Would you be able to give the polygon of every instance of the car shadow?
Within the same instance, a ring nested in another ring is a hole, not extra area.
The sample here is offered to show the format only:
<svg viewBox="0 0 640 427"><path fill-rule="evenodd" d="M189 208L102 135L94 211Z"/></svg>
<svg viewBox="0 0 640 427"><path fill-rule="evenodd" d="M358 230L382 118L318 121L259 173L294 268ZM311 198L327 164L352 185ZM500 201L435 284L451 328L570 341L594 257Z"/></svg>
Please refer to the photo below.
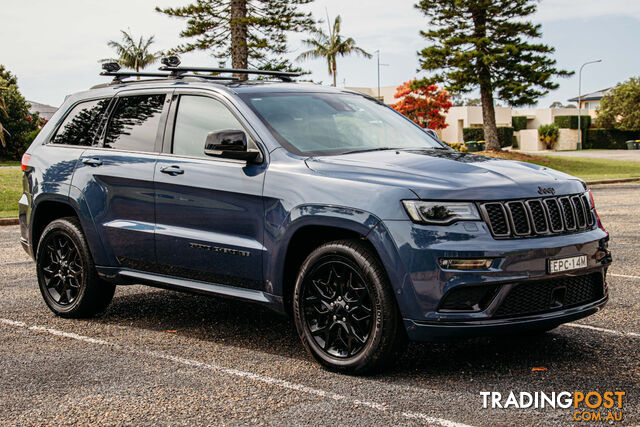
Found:
<svg viewBox="0 0 640 427"><path fill-rule="evenodd" d="M499 377L528 374L522 378L529 384L537 379L531 377L531 373L541 371L537 374L542 386L546 380L544 371L571 372L585 366L603 366L603 361L616 351L616 344L589 333L562 328L561 332L555 331L544 334L487 337L459 340L446 343L424 343L410 342L394 364L369 379L420 386L426 382L459 380L476 381L477 386L497 381ZM104 315L91 321L102 323L126 325L158 332L171 331L181 336L303 360L310 360L299 340L292 319L259 305L227 299L137 287L139 292L129 289L125 293L117 292L112 304ZM608 372L599 371L597 375L614 375L626 383L618 366ZM583 370L576 376L589 378L590 372Z"/></svg>

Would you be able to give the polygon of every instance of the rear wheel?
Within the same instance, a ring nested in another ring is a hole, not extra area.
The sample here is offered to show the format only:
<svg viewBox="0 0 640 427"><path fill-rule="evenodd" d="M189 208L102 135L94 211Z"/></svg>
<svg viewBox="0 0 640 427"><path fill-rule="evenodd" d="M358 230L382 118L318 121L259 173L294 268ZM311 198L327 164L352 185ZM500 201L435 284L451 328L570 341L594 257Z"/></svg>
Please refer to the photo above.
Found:
<svg viewBox="0 0 640 427"><path fill-rule="evenodd" d="M89 317L104 311L111 301L115 290L115 285L111 284L100 279L96 273L93 261L77 218L67 217L52 221L45 229L39 242L36 254L37 275L41 293L48 307L56 314L63 317Z"/></svg>
<svg viewBox="0 0 640 427"><path fill-rule="evenodd" d="M376 257L366 245L356 240L344 240L327 243L314 250L303 263L297 278L294 293L294 316L298 333L305 347L314 358L330 369L346 373L360 374L371 371L387 363L404 338L404 332L392 292L383 269Z"/></svg>

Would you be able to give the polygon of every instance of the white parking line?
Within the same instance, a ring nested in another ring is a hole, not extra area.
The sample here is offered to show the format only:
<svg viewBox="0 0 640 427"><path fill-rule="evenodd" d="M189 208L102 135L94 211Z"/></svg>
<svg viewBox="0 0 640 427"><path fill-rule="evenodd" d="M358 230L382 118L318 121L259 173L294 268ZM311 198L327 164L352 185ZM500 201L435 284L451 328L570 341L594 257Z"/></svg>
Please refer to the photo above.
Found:
<svg viewBox="0 0 640 427"><path fill-rule="evenodd" d="M608 329L596 327L588 325L573 323L568 323L563 325L565 326L572 327L591 330L610 334L620 336L628 336L638 338L640 338L640 333L619 331Z"/></svg>
<svg viewBox="0 0 640 427"><path fill-rule="evenodd" d="M130 346L122 345L99 339L35 325L30 326L23 322L9 319L0 318L0 323L11 326L22 328L36 332L42 332L57 336L97 345L107 346L114 349L170 361L184 365L219 372L225 374L307 394L326 399L350 403L355 406L364 406L375 410L409 419L418 419L427 423L440 425L446 427L469 427L468 425L441 418L431 416L423 413L398 411L390 408L387 402L381 403L372 401L356 399L352 397L268 376L207 363L175 356L160 352L140 349Z"/></svg>
<svg viewBox="0 0 640 427"><path fill-rule="evenodd" d="M629 275L619 274L609 273L606 275L616 277L630 278L635 279L640 279L640 276Z"/></svg>

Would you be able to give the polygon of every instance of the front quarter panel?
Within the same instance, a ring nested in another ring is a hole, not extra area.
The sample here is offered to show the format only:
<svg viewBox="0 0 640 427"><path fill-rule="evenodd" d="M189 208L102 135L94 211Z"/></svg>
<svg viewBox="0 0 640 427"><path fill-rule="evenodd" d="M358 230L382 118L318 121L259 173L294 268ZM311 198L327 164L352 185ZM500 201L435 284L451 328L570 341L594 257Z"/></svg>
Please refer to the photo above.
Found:
<svg viewBox="0 0 640 427"><path fill-rule="evenodd" d="M265 207L265 277L267 291L282 296L284 287L283 280L284 266L289 242L298 230L306 226L325 226L349 230L368 237L382 259L394 286L401 280L393 267L398 265L397 252L388 234L381 228L376 227L383 218L407 219L400 200L410 198L415 198L415 194L407 189L370 183L343 180L324 176L311 171L302 159L287 153L284 149L278 149L271 153L272 161L265 177L264 197Z"/></svg>

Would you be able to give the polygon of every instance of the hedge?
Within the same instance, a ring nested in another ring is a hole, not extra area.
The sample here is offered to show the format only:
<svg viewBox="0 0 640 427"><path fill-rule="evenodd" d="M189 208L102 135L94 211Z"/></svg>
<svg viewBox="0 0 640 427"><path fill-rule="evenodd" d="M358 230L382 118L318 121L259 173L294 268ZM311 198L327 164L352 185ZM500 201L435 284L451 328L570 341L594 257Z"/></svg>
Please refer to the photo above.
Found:
<svg viewBox="0 0 640 427"><path fill-rule="evenodd" d="M610 129L595 128L591 128L587 130L587 135L584 140L583 147L585 149L626 149L626 141L640 139L640 131L634 131Z"/></svg>
<svg viewBox="0 0 640 427"><path fill-rule="evenodd" d="M511 146L514 132L514 127L498 127L497 130L498 138L501 147ZM474 141L485 140L484 135L484 130L481 126L476 128L463 128L463 138L465 142L470 141Z"/></svg>
<svg viewBox="0 0 640 427"><path fill-rule="evenodd" d="M570 129L578 129L578 115L571 115L569 116L555 116L554 122L559 128ZM588 115L580 115L581 129L586 129L590 128L591 124L591 117Z"/></svg>
<svg viewBox="0 0 640 427"><path fill-rule="evenodd" d="M527 117L525 116L513 116L512 119L512 124L514 131L519 131L527 128Z"/></svg>

